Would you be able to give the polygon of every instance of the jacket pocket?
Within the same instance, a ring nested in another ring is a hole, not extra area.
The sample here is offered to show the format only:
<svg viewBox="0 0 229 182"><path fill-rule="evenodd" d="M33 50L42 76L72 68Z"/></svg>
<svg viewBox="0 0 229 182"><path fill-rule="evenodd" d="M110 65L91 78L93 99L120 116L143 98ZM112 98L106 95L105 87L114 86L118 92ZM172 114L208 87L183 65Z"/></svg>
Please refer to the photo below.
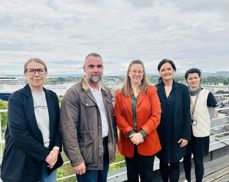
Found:
<svg viewBox="0 0 229 182"><path fill-rule="evenodd" d="M94 101L93 102L90 98L86 97L82 97L84 98L81 98L81 104L86 108L95 107L95 105L96 105Z"/></svg>
<svg viewBox="0 0 229 182"><path fill-rule="evenodd" d="M89 164L94 164L95 162L94 144L94 142L90 132L80 132L81 137L81 141L79 143L80 148L81 152L82 155L84 159L86 164L88 165Z"/></svg>

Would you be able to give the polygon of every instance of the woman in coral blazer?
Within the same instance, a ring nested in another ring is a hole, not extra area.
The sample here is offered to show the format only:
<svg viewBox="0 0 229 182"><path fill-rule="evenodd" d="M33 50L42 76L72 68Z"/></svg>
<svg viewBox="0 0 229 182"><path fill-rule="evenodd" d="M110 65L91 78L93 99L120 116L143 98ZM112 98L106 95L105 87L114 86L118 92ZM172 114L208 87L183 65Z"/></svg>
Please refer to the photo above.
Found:
<svg viewBox="0 0 229 182"><path fill-rule="evenodd" d="M114 109L116 121L119 129L119 133L118 148L122 155L124 155L126 160L127 172L128 181L138 181L139 174L142 181L152 181L152 175L154 158L154 154L158 152L161 148L159 138L156 130L158 125L160 121L161 109L159 99L156 88L149 85L146 80L145 71L143 63L139 60L135 60L130 63L127 73L124 85L121 90L119 90L116 92Z"/></svg>

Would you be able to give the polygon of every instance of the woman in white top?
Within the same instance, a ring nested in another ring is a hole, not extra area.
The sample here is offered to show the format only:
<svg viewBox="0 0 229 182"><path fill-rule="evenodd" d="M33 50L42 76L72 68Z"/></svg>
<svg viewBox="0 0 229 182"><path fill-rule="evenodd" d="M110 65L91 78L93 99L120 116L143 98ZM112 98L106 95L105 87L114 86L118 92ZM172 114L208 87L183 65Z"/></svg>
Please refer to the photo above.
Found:
<svg viewBox="0 0 229 182"><path fill-rule="evenodd" d="M60 166L63 162L59 154L61 145L61 138L59 132L59 107L57 95L53 91L43 88L47 75L47 68L45 63L41 60L37 58L31 58L24 64L24 74L28 84L23 88L15 92L10 96L8 104L8 121L5 136L6 142L1 171L1 176L4 182L35 182L39 181L44 182L52 182L56 181L56 174L55 169Z"/></svg>
<svg viewBox="0 0 229 182"><path fill-rule="evenodd" d="M203 177L204 172L203 157L208 154L209 150L210 121L214 114L214 108L217 104L215 99L212 93L202 88L200 83L201 81L201 71L196 68L192 68L187 70L185 74L185 78L189 87L191 104L192 128L192 137L190 142L189 142L187 155L184 158L184 163L183 161L185 171L186 181L191 182L191 155L193 154L194 158L195 170L196 182L201 182Z"/></svg>

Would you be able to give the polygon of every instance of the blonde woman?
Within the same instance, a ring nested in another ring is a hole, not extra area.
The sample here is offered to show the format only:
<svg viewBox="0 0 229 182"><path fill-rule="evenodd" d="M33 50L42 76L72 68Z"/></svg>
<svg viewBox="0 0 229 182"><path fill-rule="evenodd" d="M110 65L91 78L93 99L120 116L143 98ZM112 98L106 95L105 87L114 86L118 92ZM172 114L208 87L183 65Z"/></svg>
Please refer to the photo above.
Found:
<svg viewBox="0 0 229 182"><path fill-rule="evenodd" d="M114 109L115 111L115 116L117 124L119 131L118 148L121 154L125 156L126 165L127 169L127 175L128 181L135 182L139 181L139 175L142 182L153 182L152 175L154 158L154 154L158 152L161 148L161 147L156 128L159 124L161 111L160 104L156 88L148 84L146 78L145 70L142 61L138 60L133 60L130 64L127 71L125 82L121 90L116 92Z"/></svg>
<svg viewBox="0 0 229 182"><path fill-rule="evenodd" d="M44 84L47 76L47 68L45 63L41 60L37 58L30 58L24 65L24 74L28 84L23 88L15 92L10 96L8 104L8 121L5 135L6 143L1 169L1 177L4 182L10 182L15 181L22 182L26 181L33 182L41 181L42 182L56 182L56 168L62 165L62 160L59 154L61 145L61 141L59 133L59 107L57 95L52 91L44 88Z"/></svg>

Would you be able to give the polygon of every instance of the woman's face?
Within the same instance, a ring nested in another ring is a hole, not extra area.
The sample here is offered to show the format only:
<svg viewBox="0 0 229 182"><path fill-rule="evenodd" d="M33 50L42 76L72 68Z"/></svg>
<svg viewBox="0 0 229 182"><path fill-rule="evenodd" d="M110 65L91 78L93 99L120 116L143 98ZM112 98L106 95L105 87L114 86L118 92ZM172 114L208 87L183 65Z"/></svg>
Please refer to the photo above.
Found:
<svg viewBox="0 0 229 182"><path fill-rule="evenodd" d="M169 63L164 63L161 67L159 71L160 74L163 81L168 81L173 79L174 75L174 70L171 64Z"/></svg>
<svg viewBox="0 0 229 182"><path fill-rule="evenodd" d="M130 68L129 72L129 76L131 83L135 84L140 85L143 78L144 72L143 66L140 64L133 64Z"/></svg>
<svg viewBox="0 0 229 182"><path fill-rule="evenodd" d="M47 75L47 71L45 70L45 66L42 64L34 62L32 62L27 65L25 74L26 80L27 80L29 85L32 90L39 90L43 89L43 86L46 80Z"/></svg>
<svg viewBox="0 0 229 182"><path fill-rule="evenodd" d="M200 81L201 79L199 75L197 74L199 73L192 73L188 74L187 80L186 80L188 84L188 86L192 89L196 89L200 87Z"/></svg>

